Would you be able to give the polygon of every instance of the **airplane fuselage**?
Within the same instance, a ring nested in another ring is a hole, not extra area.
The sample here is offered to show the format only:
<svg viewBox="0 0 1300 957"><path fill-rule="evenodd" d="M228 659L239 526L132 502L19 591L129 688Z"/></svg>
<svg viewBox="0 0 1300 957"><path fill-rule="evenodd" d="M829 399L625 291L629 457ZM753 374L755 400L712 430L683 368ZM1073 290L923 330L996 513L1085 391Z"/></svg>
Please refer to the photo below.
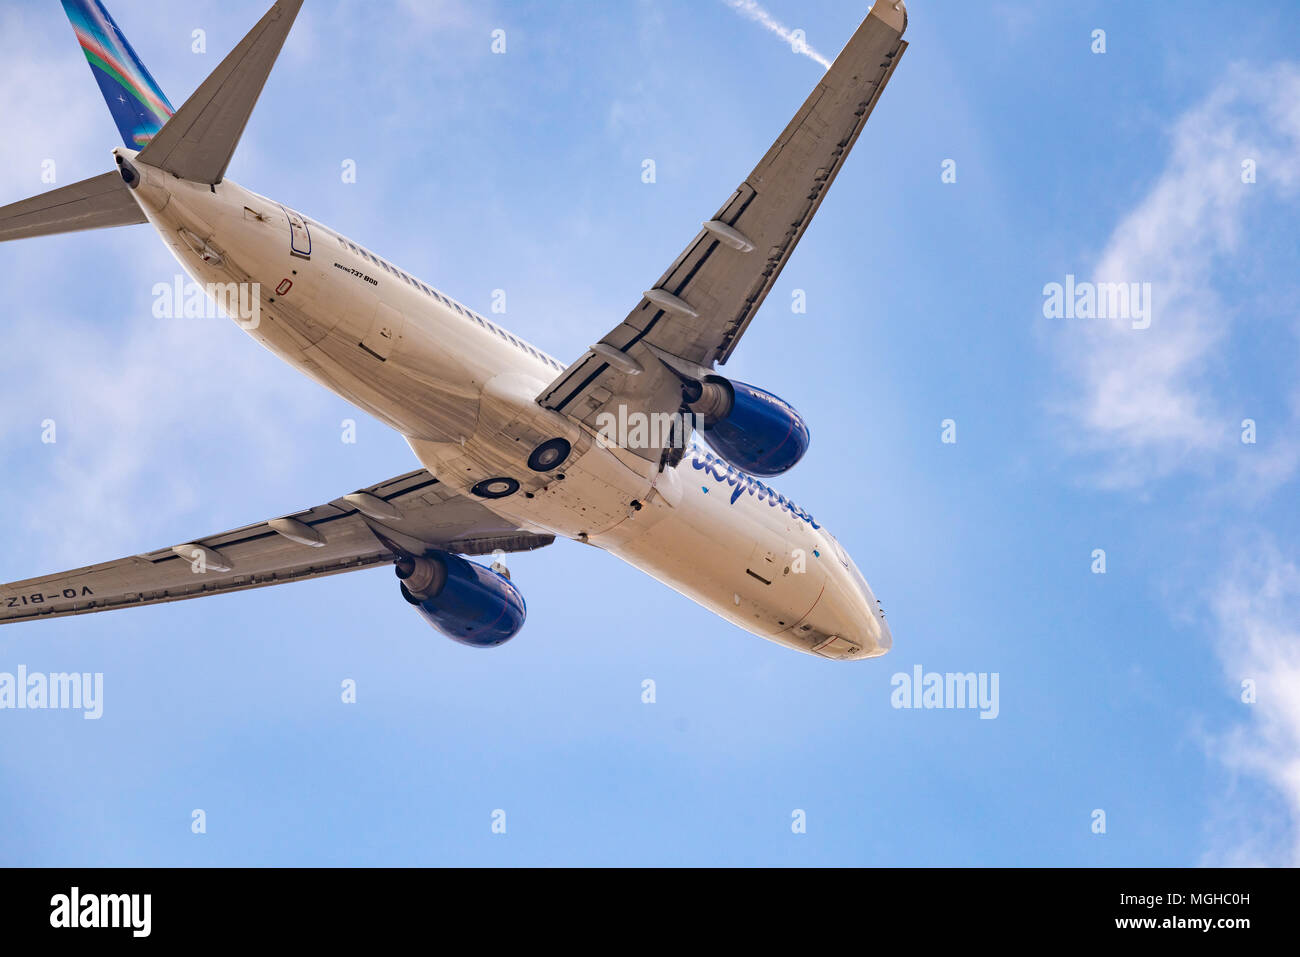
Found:
<svg viewBox="0 0 1300 957"><path fill-rule="evenodd" d="M799 651L839 660L883 655L893 643L883 615L870 589L838 542L806 512L755 478L739 472L693 441L678 464L664 468L601 438L573 420L535 401L565 365L336 232L227 179L214 187L183 180L138 162L132 150L114 151L139 176L131 194L192 279L210 290L240 285L253 310L231 317L280 358L403 435L419 460L437 479L530 531L548 532L604 549L749 632ZM540 441L563 437L573 450L560 467L543 472L530 468L527 460Z"/></svg>

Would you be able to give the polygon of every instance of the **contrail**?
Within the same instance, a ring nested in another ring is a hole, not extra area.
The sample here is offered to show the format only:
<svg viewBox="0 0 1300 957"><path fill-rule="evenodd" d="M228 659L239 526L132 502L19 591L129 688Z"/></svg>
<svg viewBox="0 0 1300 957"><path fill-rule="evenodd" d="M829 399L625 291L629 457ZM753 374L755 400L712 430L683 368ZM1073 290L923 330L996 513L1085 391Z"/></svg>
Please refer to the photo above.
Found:
<svg viewBox="0 0 1300 957"><path fill-rule="evenodd" d="M801 39L796 40L794 32L777 20L754 0L721 0L728 6L747 18L759 24L792 46L795 52L803 54L818 63L824 68L829 69L832 63Z"/></svg>

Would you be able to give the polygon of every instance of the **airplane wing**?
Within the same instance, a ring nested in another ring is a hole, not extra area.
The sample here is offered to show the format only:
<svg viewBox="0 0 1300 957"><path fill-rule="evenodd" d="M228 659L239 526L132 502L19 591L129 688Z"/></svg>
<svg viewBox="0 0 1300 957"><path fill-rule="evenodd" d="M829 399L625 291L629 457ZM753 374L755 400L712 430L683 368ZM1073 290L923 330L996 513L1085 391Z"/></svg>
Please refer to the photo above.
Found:
<svg viewBox="0 0 1300 957"><path fill-rule="evenodd" d="M43 193L0 208L0 242L38 236L147 222L145 216L130 194L119 173L114 171Z"/></svg>
<svg viewBox="0 0 1300 957"><path fill-rule="evenodd" d="M864 126L907 46L902 39L907 13L901 0L878 0L823 78L754 170L693 239L625 319L549 385L537 401L596 429L596 417L604 412L676 413L682 405L681 382L669 367L697 377L730 356L802 236ZM635 449L644 458L658 462L662 448Z"/></svg>
<svg viewBox="0 0 1300 957"><path fill-rule="evenodd" d="M555 538L523 530L474 501L450 490L421 469L308 510L149 553L0 586L0 624L93 612L186 599L308 579L392 563L395 553L381 541L380 535L408 553L421 554L430 547L467 555L530 550L550 544Z"/></svg>

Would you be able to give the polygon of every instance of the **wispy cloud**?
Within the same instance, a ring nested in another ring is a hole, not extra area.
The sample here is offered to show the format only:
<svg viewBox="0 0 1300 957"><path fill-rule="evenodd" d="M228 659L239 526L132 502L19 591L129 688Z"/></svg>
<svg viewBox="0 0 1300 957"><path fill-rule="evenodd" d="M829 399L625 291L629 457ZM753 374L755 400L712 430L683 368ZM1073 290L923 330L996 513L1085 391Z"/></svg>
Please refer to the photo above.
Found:
<svg viewBox="0 0 1300 957"><path fill-rule="evenodd" d="M0 383L0 439L6 458L22 456L45 476L29 494L13 533L26 544L0 581L113 557L123 542L135 541L142 550L169 544L152 538L176 518L189 513L240 470L247 473L239 481L272 481L294 466L284 447L294 432L326 431L323 391L285 370L280 376L252 342L227 319L153 319L113 321L104 316L77 317L44 309L39 299L7 322L7 333L22 345L22 360ZM219 448L229 449L230 463L221 481L214 481L209 458ZM130 228L121 234L122 245L157 243L150 230ZM50 272L30 259L26 277L36 289ZM38 442L46 421L54 424L54 444ZM288 500L285 511L310 503Z"/></svg>
<svg viewBox="0 0 1300 957"><path fill-rule="evenodd" d="M1241 703L1250 716L1228 732L1207 741L1209 752L1231 770L1264 780L1281 799L1281 808L1274 814L1252 802L1244 813L1236 801L1226 802L1225 810L1215 822L1215 836L1208 862L1227 865L1300 865L1300 567L1284 558L1273 545L1265 543L1241 555L1220 589L1213 608L1218 625L1217 647L1228 683L1235 693L1245 693L1242 682L1253 683L1254 701Z"/></svg>
<svg viewBox="0 0 1300 957"><path fill-rule="evenodd" d="M0 12L0 55L6 67L0 74L0 96L6 104L4 118L9 155L0 173L0 205L112 168L109 151L119 140L91 74L60 9L44 7L39 14L23 9Z"/></svg>
<svg viewBox="0 0 1300 957"><path fill-rule="evenodd" d="M1107 457L1102 484L1132 487L1198 463L1238 443L1238 421L1217 385L1221 348L1233 334L1233 310L1224 300L1221 283L1249 270L1253 255L1242 238L1248 214L1265 201L1294 198L1300 179L1300 68L1287 64L1268 71L1235 69L1201 105L1182 116L1173 129L1171 158L1146 195L1114 231L1093 269L1097 281L1151 283L1155 301L1150 329L1134 330L1129 324L1103 320L1072 320L1062 335L1061 361L1074 387L1062 404L1079 428L1082 445ZM1263 479L1273 483L1286 479L1296 467L1297 449L1275 445L1258 463ZM1254 161L1258 182L1243 183L1243 162Z"/></svg>
<svg viewBox="0 0 1300 957"><path fill-rule="evenodd" d="M796 31L787 27L754 0L722 0L725 4L745 17L758 24L791 46L794 51L808 57L827 69L831 66L831 61L814 49L803 39L802 34L796 35Z"/></svg>
<svg viewBox="0 0 1300 957"><path fill-rule="evenodd" d="M1259 213L1294 200L1300 189L1300 65L1285 64L1269 69L1233 68L1203 102L1181 116L1172 127L1170 156L1148 190L1111 233L1091 272L1096 282L1150 283L1154 294L1149 329L1109 320L1075 319L1059 327L1059 361L1066 374L1058 409L1073 423L1075 450L1095 456L1100 484L1115 489L1142 490L1178 474L1215 475L1214 487L1226 494L1268 493L1294 480L1300 461L1300 409L1292 366L1269 380L1239 340L1257 341L1261 326L1242 321L1261 272L1281 289L1292 288L1284 264L1260 270ZM1230 730L1205 735L1206 752L1236 775L1241 792L1260 781L1273 797L1226 800L1212 819L1210 862L1221 864L1300 864L1300 571L1294 558L1270 543L1262 527L1254 544L1202 571L1197 588L1211 575L1216 593L1204 621L1233 693L1251 680L1257 699ZM1270 440L1242 453L1239 396L1267 402L1283 420L1269 422ZM1300 326L1286 296L1275 292L1258 300L1287 354L1294 353ZM1214 521L1213 516L1198 512L1197 521Z"/></svg>

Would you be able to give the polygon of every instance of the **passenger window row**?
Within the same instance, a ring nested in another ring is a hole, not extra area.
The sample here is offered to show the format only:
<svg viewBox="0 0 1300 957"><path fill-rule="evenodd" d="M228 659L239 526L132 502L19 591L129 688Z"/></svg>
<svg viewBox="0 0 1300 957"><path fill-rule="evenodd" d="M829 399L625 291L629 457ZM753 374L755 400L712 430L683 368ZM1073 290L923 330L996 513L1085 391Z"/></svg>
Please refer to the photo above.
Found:
<svg viewBox="0 0 1300 957"><path fill-rule="evenodd" d="M401 270L313 221L305 220L313 229L333 237L339 245L382 269L397 279L404 282L484 328L532 355L557 371L562 371L565 367L557 361L514 337L476 313L437 291L413 278Z"/></svg>

